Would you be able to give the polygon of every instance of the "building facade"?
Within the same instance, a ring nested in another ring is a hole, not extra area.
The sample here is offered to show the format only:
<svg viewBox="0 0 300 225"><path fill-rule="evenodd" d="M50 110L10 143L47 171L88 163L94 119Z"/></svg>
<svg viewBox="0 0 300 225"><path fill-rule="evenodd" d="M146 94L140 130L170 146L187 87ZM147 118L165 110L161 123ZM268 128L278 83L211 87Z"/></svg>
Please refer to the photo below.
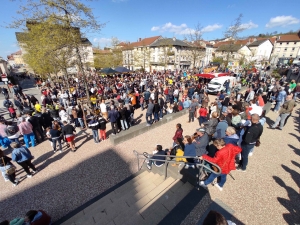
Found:
<svg viewBox="0 0 300 225"><path fill-rule="evenodd" d="M299 30L298 34L282 35L277 37L276 44L275 42L274 50L272 54L274 58L295 58L300 55L300 32Z"/></svg>

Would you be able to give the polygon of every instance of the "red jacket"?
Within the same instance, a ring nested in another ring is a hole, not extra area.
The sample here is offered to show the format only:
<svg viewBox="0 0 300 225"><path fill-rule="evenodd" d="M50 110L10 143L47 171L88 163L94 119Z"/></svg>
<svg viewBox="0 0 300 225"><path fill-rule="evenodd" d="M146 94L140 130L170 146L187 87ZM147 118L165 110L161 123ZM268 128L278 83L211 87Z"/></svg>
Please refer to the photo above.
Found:
<svg viewBox="0 0 300 225"><path fill-rule="evenodd" d="M183 129L177 129L173 138L174 142L177 138L183 138L182 133L183 133Z"/></svg>
<svg viewBox="0 0 300 225"><path fill-rule="evenodd" d="M226 146L216 152L214 158L208 157L210 156L205 155L201 156L204 157L202 158L208 161L216 164L221 168L221 172L222 174L226 174L230 173L231 170L235 170L235 156L239 153L241 152L241 148L232 144L227 144Z"/></svg>
<svg viewBox="0 0 300 225"><path fill-rule="evenodd" d="M199 115L203 117L206 117L208 112L206 108L200 108L199 111Z"/></svg>

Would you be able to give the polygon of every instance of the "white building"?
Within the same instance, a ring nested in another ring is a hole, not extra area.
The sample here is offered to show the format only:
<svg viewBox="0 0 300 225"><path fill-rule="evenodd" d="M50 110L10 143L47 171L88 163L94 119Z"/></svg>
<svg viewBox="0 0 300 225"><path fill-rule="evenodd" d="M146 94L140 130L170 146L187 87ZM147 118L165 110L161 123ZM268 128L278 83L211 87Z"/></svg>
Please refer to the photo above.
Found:
<svg viewBox="0 0 300 225"><path fill-rule="evenodd" d="M278 36L275 44L272 56L278 58L294 58L300 55L300 32L299 30L298 34L294 34L284 35Z"/></svg>

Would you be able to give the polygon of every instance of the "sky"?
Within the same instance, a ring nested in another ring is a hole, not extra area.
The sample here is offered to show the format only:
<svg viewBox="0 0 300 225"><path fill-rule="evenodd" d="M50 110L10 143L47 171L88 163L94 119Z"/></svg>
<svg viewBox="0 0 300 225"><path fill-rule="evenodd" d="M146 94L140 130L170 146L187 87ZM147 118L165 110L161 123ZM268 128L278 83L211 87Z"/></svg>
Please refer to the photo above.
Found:
<svg viewBox="0 0 300 225"><path fill-rule="evenodd" d="M282 32L286 32L300 29L300 16L299 12L300 4L299 0L272 1L268 0L161 0L96 0L92 1L80 0L91 8L94 14L101 23L105 23L105 27L96 32L85 34L95 47L109 47L111 44L111 38L116 37L121 41L128 41L133 42L139 39L153 36L174 37L178 39L183 39L192 31L198 23L202 26L203 40L212 40L224 37L224 31L231 26L234 20L241 14L243 15L242 22L242 27L246 29L239 36L246 37L250 35L257 35L261 33ZM6 26L17 16L16 11L27 0L1 0L2 5L6 7L1 10L0 25L0 56L6 59L8 55L19 50L18 44L14 33L21 30L7 29Z"/></svg>

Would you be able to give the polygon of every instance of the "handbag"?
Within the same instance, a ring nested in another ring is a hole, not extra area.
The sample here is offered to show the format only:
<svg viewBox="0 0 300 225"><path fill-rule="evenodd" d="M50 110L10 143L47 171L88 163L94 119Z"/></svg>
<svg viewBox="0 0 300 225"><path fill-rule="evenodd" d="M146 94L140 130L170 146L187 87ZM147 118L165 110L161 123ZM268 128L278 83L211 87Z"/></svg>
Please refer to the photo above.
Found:
<svg viewBox="0 0 300 225"><path fill-rule="evenodd" d="M255 147L259 147L261 143L260 140L261 139L258 139L255 144Z"/></svg>
<svg viewBox="0 0 300 225"><path fill-rule="evenodd" d="M8 175L11 175L15 173L15 167L13 166L11 167L7 169L6 169L5 173ZM4 165L5 168L6 165L4 161L3 157L2 156L2 161Z"/></svg>

